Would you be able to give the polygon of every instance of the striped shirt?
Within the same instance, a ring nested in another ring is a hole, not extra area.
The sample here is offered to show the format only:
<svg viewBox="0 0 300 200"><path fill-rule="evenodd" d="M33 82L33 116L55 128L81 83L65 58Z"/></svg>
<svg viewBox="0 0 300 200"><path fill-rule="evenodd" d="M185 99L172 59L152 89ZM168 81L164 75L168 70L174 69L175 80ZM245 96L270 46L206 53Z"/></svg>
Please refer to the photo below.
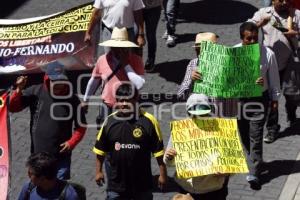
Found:
<svg viewBox="0 0 300 200"><path fill-rule="evenodd" d="M213 114L220 117L235 117L237 114L237 107L238 99L231 98L225 99L226 98L221 98L209 97L209 102L213 105L212 110ZM177 97L181 100L185 100L189 97L192 92L193 86L192 75L192 71L197 70L198 62L198 58L194 58L196 59L191 60L188 65L186 71L185 76L181 84L177 93Z"/></svg>

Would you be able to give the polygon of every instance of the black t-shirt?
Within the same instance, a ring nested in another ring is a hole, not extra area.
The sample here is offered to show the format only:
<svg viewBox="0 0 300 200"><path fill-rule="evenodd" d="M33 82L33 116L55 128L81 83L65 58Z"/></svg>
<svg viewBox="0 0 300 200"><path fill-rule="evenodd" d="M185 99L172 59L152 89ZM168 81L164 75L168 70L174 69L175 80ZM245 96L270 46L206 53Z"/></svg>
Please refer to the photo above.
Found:
<svg viewBox="0 0 300 200"><path fill-rule="evenodd" d="M95 146L93 150L95 153L103 156L107 154L108 161L111 166L110 174L108 178L108 191L123 192L129 194L134 194L138 191L139 192L146 191L152 188L151 156L152 152L155 158L163 155L163 143L159 125L156 119L149 113L141 111L138 119L127 120L117 119L115 116L119 113L114 113L107 118L103 126L99 132Z"/></svg>
<svg viewBox="0 0 300 200"><path fill-rule="evenodd" d="M22 107L30 106L31 116L30 124L31 144L31 152L34 153L46 151L58 156L65 156L59 153L60 149L60 145L70 139L72 135L73 121L75 128L79 127L79 122L86 124L85 116L83 112L79 110L79 114L77 111L80 105L80 101L77 96L73 95L69 98L63 99L56 99L50 96L48 89L42 84L38 85L34 85L24 90L22 96Z"/></svg>

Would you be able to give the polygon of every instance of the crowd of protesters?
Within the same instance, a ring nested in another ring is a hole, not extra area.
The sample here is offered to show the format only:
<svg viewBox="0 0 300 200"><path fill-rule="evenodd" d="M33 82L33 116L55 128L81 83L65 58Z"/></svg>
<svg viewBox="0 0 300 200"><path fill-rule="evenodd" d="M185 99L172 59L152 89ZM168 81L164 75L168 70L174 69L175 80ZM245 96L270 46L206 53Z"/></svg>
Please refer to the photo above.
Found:
<svg viewBox="0 0 300 200"><path fill-rule="evenodd" d="M176 152L172 145L171 136L165 153L159 122L155 117L138 106L140 89L147 83L144 76L146 72L153 71L155 67L156 49L156 32L162 4L166 21L166 31L163 36L166 40L166 45L171 48L176 46L175 26L180 2L176 0L131 0L125 1L95 0L94 7L88 29L83 40L90 44L94 27L101 21L101 39L100 48L104 48L105 54L99 55L91 76L88 82L83 100L72 93L72 86L65 73L64 67L57 62L47 65L43 83L26 88L27 76L20 76L16 81L16 88L12 93L9 108L10 112L18 112L27 107L31 108L30 124L31 154L26 164L30 181L26 182L19 196L19 200L60 199L85 199L85 191L82 186L68 181L70 177L72 151L83 138L86 131L86 118L90 98L100 87L101 104L97 118L98 132L93 150L96 155L96 169L95 182L101 186L107 180L107 200L153 200L152 189L151 154L156 158L159 170L158 185L162 190L167 184L167 166L173 166ZM241 141L244 147L249 169L249 173L246 178L253 190L261 189L261 174L263 170L263 142L272 143L278 138L280 130L278 108L278 103L282 93L286 100L285 108L290 127L296 122L297 97L291 92L290 88L300 87L290 74L294 73L292 66L300 64L300 52L298 47L300 28L300 13L298 1L286 0L264 1L266 7L261 8L246 22L242 23L239 30L241 42L236 47L259 43L259 33L263 39L260 45L260 68L261 76L253 84L259 85L263 92L261 97L230 99L212 98L202 94L193 94L192 89L194 82L202 79L202 74L197 68L200 58L201 42L206 41L217 43L219 36L214 32L197 33L194 45L196 57L189 62L185 75L177 95L179 100L186 101L187 112L190 117L209 116L213 109L210 104L223 104L224 110L218 116L232 117L236 115L237 105L244 105L250 102L259 103L264 106L264 110L250 113L251 118L238 118L238 125ZM222 200L227 198L229 174L218 174L182 179L175 177L182 194L178 194L172 199L207 199ZM148 42L148 52L144 66L142 56L133 49L141 48ZM266 123L268 133L263 138L263 131ZM196 111L201 108L201 115Z"/></svg>

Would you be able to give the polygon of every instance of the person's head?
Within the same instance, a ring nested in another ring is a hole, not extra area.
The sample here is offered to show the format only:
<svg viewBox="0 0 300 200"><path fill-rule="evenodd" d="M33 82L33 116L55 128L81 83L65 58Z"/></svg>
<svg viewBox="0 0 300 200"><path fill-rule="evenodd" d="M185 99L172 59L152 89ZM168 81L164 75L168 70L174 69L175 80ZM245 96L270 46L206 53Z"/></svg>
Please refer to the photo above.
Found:
<svg viewBox="0 0 300 200"><path fill-rule="evenodd" d="M116 93L116 98L117 102L116 104L116 108L120 113L127 114L131 114L135 112L136 108L136 104L138 100L139 95L138 91L135 86L131 83L130 82L127 82L123 83L117 88Z"/></svg>
<svg viewBox="0 0 300 200"><path fill-rule="evenodd" d="M111 49L111 50L116 57L118 57L124 54L128 54L130 50L130 48L137 47L138 47L136 44L128 40L128 33L126 28L125 27L121 28L115 27L112 32L111 39L98 44L101 46L110 47Z"/></svg>
<svg viewBox="0 0 300 200"><path fill-rule="evenodd" d="M193 93L187 100L186 105L186 110L188 114L192 117L204 117L209 116L210 113L211 115L211 106L209 105L209 101L207 96L203 94L197 94Z"/></svg>
<svg viewBox="0 0 300 200"><path fill-rule="evenodd" d="M242 40L242 44L245 45L249 45L253 44L258 43L258 28L256 24L252 22L244 22L240 27L240 39Z"/></svg>
<svg viewBox="0 0 300 200"><path fill-rule="evenodd" d="M123 57L128 57L130 52L130 48L122 47L111 47L111 51L116 58L121 59Z"/></svg>
<svg viewBox="0 0 300 200"><path fill-rule="evenodd" d="M219 36L214 33L208 32L202 32L204 33L199 33L196 35L195 42L194 46L192 46L196 49L195 50L198 57L200 53L201 43L203 41L209 41L215 43L217 43L217 41L219 37Z"/></svg>
<svg viewBox="0 0 300 200"><path fill-rule="evenodd" d="M37 186L41 186L47 181L56 180L56 176L58 168L57 167L57 161L55 157L49 153L45 152L39 152L41 153L37 153L30 155L26 163L26 165L28 168L28 175L32 183Z"/></svg>
<svg viewBox="0 0 300 200"><path fill-rule="evenodd" d="M47 64L45 73L46 77L50 80L50 87L51 93L52 91L55 96L60 96L67 95L69 92L70 88L70 83L66 75L65 70L63 65L56 61L48 64Z"/></svg>
<svg viewBox="0 0 300 200"><path fill-rule="evenodd" d="M173 196L172 200L194 200L194 198L189 194L175 194L177 195Z"/></svg>
<svg viewBox="0 0 300 200"><path fill-rule="evenodd" d="M289 12L289 10L292 6L292 0L272 0L274 8L277 13L281 15L282 14L286 14L286 16Z"/></svg>

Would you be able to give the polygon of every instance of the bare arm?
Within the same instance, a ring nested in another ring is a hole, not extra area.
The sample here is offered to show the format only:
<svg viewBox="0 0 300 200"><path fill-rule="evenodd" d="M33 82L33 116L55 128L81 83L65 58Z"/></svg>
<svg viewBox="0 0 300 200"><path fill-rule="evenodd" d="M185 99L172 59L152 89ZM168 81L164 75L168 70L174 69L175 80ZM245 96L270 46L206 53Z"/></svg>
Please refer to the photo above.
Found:
<svg viewBox="0 0 300 200"><path fill-rule="evenodd" d="M167 170L165 165L163 161L163 156L160 156L156 158L157 160L158 165L159 167L160 175L158 179L158 187L162 190L165 186L167 182Z"/></svg>
<svg viewBox="0 0 300 200"><path fill-rule="evenodd" d="M145 45L144 32L144 27L143 10L141 9L139 10L134 11L134 15L135 23L136 23L138 27L138 31L137 44L141 47Z"/></svg>
<svg viewBox="0 0 300 200"><path fill-rule="evenodd" d="M97 22L101 20L101 9L95 8L94 8L92 12L92 15L89 23L88 28L85 34L84 41L88 43L90 43L92 34L92 32L94 28L97 23Z"/></svg>
<svg viewBox="0 0 300 200"><path fill-rule="evenodd" d="M100 186L102 186L102 185L104 182L104 174L102 169L103 167L104 158L106 157L99 155L97 155L96 160L96 175L95 179L96 183Z"/></svg>

